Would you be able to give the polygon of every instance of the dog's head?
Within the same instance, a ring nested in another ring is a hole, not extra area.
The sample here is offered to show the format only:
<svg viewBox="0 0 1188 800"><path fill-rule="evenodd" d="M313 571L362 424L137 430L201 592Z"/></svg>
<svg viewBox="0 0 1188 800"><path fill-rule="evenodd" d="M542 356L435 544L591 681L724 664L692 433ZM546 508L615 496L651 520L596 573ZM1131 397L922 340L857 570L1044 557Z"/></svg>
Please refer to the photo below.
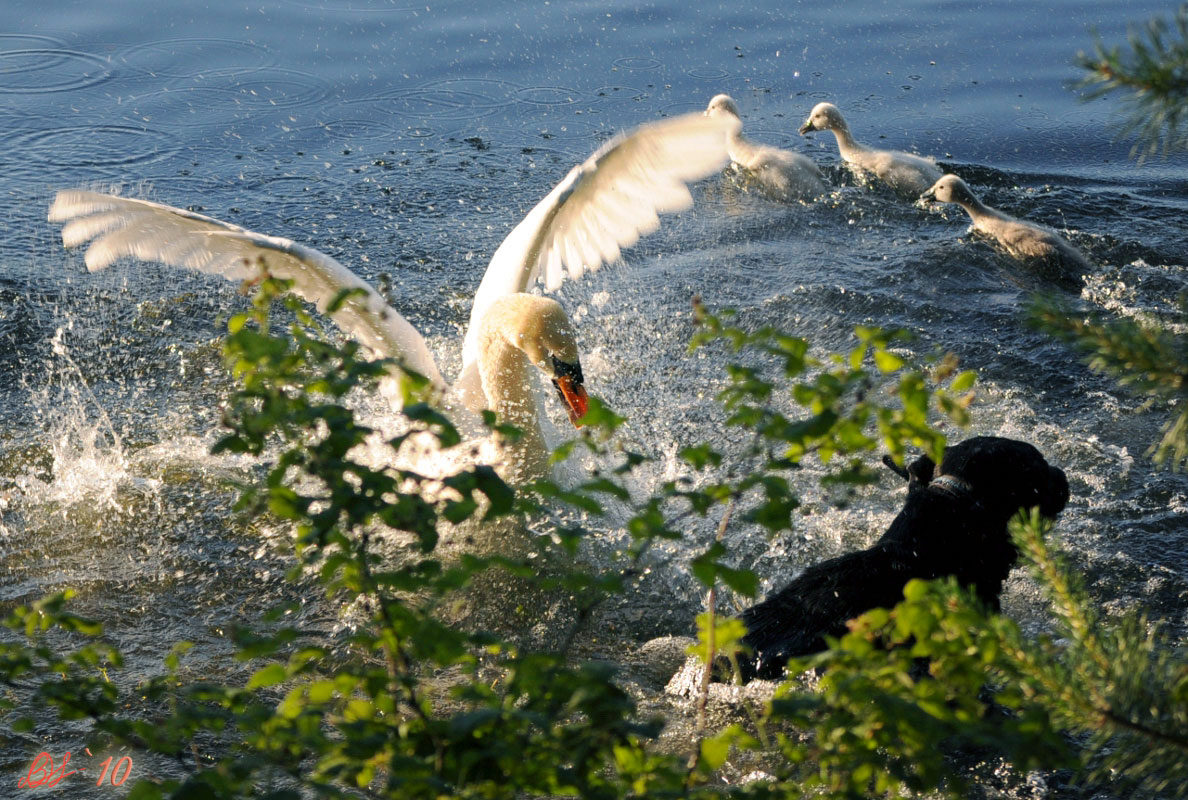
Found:
<svg viewBox="0 0 1188 800"><path fill-rule="evenodd" d="M939 487L968 491L972 498L988 513L1009 518L1021 508L1038 507L1044 516L1052 518L1062 511L1069 498L1069 488L1066 476L1062 470L1049 464L1035 447L1025 442L1000 437L978 436L947 448L940 468L934 470L931 482L916 473L925 471L923 459L914 463L909 471L923 483L930 483Z"/></svg>

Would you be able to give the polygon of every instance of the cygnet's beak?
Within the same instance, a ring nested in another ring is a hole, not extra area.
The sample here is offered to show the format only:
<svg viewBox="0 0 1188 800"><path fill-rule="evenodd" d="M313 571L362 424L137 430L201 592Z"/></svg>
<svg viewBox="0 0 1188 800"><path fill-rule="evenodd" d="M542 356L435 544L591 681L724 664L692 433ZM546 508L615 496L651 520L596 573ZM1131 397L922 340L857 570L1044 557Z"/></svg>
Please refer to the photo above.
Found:
<svg viewBox="0 0 1188 800"><path fill-rule="evenodd" d="M811 118L805 121L800 127L798 131L800 135L805 135L809 133L814 130Z"/></svg>
<svg viewBox="0 0 1188 800"><path fill-rule="evenodd" d="M561 400L565 405L571 421L575 427L581 427L580 419L585 416L588 410L589 400L585 388L580 364L573 364L563 361L553 356L552 360L554 376L552 380Z"/></svg>
<svg viewBox="0 0 1188 800"><path fill-rule="evenodd" d="M938 202L935 193L935 186L920 194L919 200L928 203L933 203Z"/></svg>

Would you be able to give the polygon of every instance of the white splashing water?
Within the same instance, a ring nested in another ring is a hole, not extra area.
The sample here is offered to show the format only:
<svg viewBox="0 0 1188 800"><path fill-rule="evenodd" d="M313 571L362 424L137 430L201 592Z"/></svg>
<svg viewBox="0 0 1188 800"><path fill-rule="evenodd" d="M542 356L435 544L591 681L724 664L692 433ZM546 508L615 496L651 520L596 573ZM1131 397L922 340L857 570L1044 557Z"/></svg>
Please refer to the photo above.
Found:
<svg viewBox="0 0 1188 800"><path fill-rule="evenodd" d="M41 417L52 462L51 477L47 482L31 472L18 477L16 483L21 494L30 502L60 504L69 506L81 503L117 511L121 508L117 495L121 488L132 488L143 493L156 492L161 481L136 476L131 473L123 440L101 402L89 386L83 373L71 355L66 342L66 333L73 326L72 322L57 328L51 343L53 357L47 364L47 378L41 388L32 391L33 406Z"/></svg>

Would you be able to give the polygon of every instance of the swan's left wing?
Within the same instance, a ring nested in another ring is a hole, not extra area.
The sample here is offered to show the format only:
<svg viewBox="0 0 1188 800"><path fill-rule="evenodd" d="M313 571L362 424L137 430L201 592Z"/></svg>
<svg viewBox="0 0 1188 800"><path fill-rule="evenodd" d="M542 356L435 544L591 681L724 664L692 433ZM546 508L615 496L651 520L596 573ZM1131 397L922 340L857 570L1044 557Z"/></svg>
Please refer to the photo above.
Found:
<svg viewBox="0 0 1188 800"><path fill-rule="evenodd" d="M389 306L372 287L334 259L318 251L283 238L263 235L197 213L147 201L79 190L59 191L47 215L50 221L65 223L61 235L67 248L93 241L85 253L88 270L97 271L126 256L224 276L230 280L257 280L269 276L293 281L292 292L317 306L321 312L345 289L362 290L344 301L332 315L336 323L380 355L400 358L406 366L429 378L443 392L446 387L422 336L397 312Z"/></svg>
<svg viewBox="0 0 1188 800"><path fill-rule="evenodd" d="M573 278L619 258L620 250L659 227L659 213L682 211L693 204L687 184L705 177L724 167L728 160L726 136L742 124L735 118L724 116L710 117L698 112L647 124L611 140L573 170L509 234L493 256L475 297L463 352L464 370L476 359L478 325L493 301L503 295L524 291L542 276L549 291L560 285L566 275Z"/></svg>

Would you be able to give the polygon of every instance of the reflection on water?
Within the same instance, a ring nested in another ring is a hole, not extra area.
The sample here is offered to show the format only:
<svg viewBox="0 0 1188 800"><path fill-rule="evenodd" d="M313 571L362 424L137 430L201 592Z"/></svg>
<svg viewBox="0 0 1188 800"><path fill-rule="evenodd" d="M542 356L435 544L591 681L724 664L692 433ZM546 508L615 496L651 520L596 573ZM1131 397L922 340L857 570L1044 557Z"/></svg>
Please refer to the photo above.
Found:
<svg viewBox="0 0 1188 800"><path fill-rule="evenodd" d="M901 326L916 334L909 356L949 349L982 375L974 431L1029 439L1069 474L1074 496L1057 529L1093 593L1111 612L1142 605L1180 631L1188 620L1188 534L1181 522L1188 499L1182 477L1154 472L1143 454L1158 435L1159 415L1136 414L1133 399L1086 370L1071 351L1022 325L1018 311L1030 292L1050 287L973 235L960 209L923 209L856 178L840 164L832 137L800 138L794 132L816 101L834 101L868 144L935 155L994 207L1057 228L1097 264L1078 301L1119 316L1176 319L1188 253L1184 157L1136 166L1110 134L1117 110L1108 102L1079 103L1067 88L1075 52L1091 45L1090 25L1108 40L1122 37L1126 22L1166 11L1162 5L1080 0L1051 9L1015 4L765 2L742 8L664 3L602 8L574 0L533 6L292 0L210 11L144 1L112 15L83 4L21 4L0 36L0 123L8 133L0 158L0 420L0 595L11 605L68 585L82 588L85 611L107 618L136 675L156 670L165 643L188 638L217 666L227 623L284 593L287 531L260 530L235 518L225 479L247 475L250 464L207 456L229 381L217 353L220 318L246 301L221 282L138 263L90 276L44 219L54 189L80 186L121 189L317 247L369 278L427 337L449 375L458 368L457 337L487 260L505 234L568 169L614 132L665 114L701 109L719 91L735 96L753 139L806 153L823 167L835 190L814 204L772 204L731 173L697 187L697 206L627 252L624 263L564 286L557 296L576 320L591 390L631 421L623 433L634 448L657 455L635 480L640 494L679 474L679 447L709 438L726 451L739 446L712 398L725 381L717 356L686 353L694 293L711 308L735 307L746 325L776 324L831 348L846 348L853 324ZM731 531L731 551L771 588L814 560L871 542L896 512L903 490L891 477L840 512L815 490L808 470L799 528L774 540L742 525ZM608 610L600 643L582 642L584 650L632 666L637 638L687 632L700 595L685 569L687 558L715 532L710 522L662 550L628 605ZM1003 601L1008 613L1034 627L1046 618L1033 584L1017 571ZM613 515L587 555L596 562L624 544ZM302 614L332 632L339 612L307 603ZM4 745L0 764L22 763L31 740ZM662 682L639 678L644 696L680 718L658 692Z"/></svg>

